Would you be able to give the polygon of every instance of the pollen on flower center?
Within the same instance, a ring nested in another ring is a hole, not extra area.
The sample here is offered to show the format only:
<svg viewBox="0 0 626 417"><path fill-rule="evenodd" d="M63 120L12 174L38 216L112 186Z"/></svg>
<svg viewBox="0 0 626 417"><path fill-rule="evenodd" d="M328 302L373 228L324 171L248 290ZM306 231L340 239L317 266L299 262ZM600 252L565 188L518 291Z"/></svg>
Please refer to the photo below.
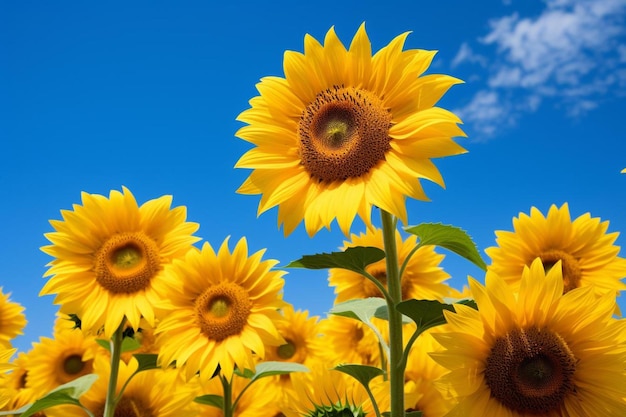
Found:
<svg viewBox="0 0 626 417"><path fill-rule="evenodd" d="M578 260L568 253L560 250L548 250L540 254L540 256L546 272L551 268L559 261L561 261L562 272L564 284L564 293L565 293L580 286L581 274L581 269Z"/></svg>
<svg viewBox="0 0 626 417"><path fill-rule="evenodd" d="M383 105L381 100L369 91L348 87L335 86L318 94L314 101L303 111L298 128L301 162L311 177L324 182L344 181L349 178L358 177L367 173L381 161L385 160L385 154L390 148L389 129L391 125L391 114Z"/></svg>
<svg viewBox="0 0 626 417"><path fill-rule="evenodd" d="M251 311L252 303L246 290L240 286L233 283L221 283L216 285L208 287L195 301L195 307L196 319L203 334L212 340L221 341L233 335L240 334L247 322L248 317Z"/></svg>
<svg viewBox="0 0 626 417"><path fill-rule="evenodd" d="M139 231L135 233L121 233L114 235L105 242L95 254L95 271L97 283L112 293L134 293L148 287L153 276L160 270L160 260L158 248L155 241Z"/></svg>
<svg viewBox="0 0 626 417"><path fill-rule="evenodd" d="M491 391L491 395L506 407L519 413L538 414L542 415L560 409L566 396L575 391L573 377L576 367L576 359L565 342L559 335L548 330L535 328L523 329L517 328L496 340L486 361L485 374L485 381Z"/></svg>

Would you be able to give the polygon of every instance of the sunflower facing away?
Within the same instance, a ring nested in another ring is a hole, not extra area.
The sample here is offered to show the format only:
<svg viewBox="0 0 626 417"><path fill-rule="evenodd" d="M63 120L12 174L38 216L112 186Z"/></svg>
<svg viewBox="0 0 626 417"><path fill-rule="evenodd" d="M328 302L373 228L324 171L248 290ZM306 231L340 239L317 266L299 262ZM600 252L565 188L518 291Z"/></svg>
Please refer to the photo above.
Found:
<svg viewBox="0 0 626 417"><path fill-rule="evenodd" d="M399 217L406 225L407 215L404 202L406 197L427 200L419 180L426 179L443 186L445 181L430 159L465 153L464 149L453 141L452 137L465 135L459 127L460 119L450 112L434 106L448 89L462 81L446 75L433 74L423 76L436 52L414 49L402 50L408 32L398 36L372 56L371 45L363 23L359 28L347 50L331 27L322 45L308 34L304 40L304 53L286 51L284 57L284 77L265 77L256 85L260 95L250 100L251 108L241 113L237 119L247 124L236 133L238 137L256 146L241 157L235 166L254 170L237 192L244 194L262 194L258 210L259 214L278 205L278 223L284 225L285 234L291 233L303 219L308 235L313 235L323 227L329 228L334 218L346 236L357 213L368 226L373 205Z"/></svg>
<svg viewBox="0 0 626 417"><path fill-rule="evenodd" d="M23 330L27 323L26 318L23 312L24 308L21 304L10 301L10 293L3 293L1 286L0 289L0 349L8 349L12 347L11 340L17 336L23 334Z"/></svg>
<svg viewBox="0 0 626 417"><path fill-rule="evenodd" d="M608 292L615 294L626 289L626 285L621 280L626 274L626 260L618 256L620 248L614 244L619 233L607 233L609 221L601 222L599 218L592 218L588 212L571 221L568 205L564 204L559 208L552 204L546 217L536 208L531 208L530 215L520 213L519 218L513 218L513 231L496 231L498 247L492 247L485 250L492 262L489 269L511 284L518 286L520 281L521 273L525 266L529 266L534 259L540 257L547 270L560 260L562 266L565 292L581 286L594 286L597 294Z"/></svg>
<svg viewBox="0 0 626 417"><path fill-rule="evenodd" d="M445 282L450 276L439 265L445 255L435 253L433 245L428 245L419 248L411 257L401 279L402 299L425 299L442 301L444 297L455 296L459 295L450 288ZM335 287L336 299L337 303L353 299L373 297L382 297L380 290L369 280L359 273L344 269L332 268L329 272L329 284ZM344 242L344 250L349 247L362 246L369 246L384 249L383 234L381 228L369 228L366 232L359 235L352 234L350 242ZM396 244L399 262L401 265L417 244L417 236L413 235L404 240L396 229ZM366 266L366 270L387 287L385 259Z"/></svg>
<svg viewBox="0 0 626 417"><path fill-rule="evenodd" d="M620 321L613 317L614 297L608 293L598 299L590 287L578 288L563 294L563 282L560 262L546 273L541 259L537 258L530 266L523 269L519 294L492 272L487 272L486 287L470 279L470 286L478 306L478 311L463 305L455 305L456 313L444 311L448 323L432 334L443 347L443 352L432 354L433 358L451 371L440 379L442 386L456 395L459 402L447 416L511 417L534 416L554 417L623 416L626 409L626 346Z"/></svg>
<svg viewBox="0 0 626 417"><path fill-rule="evenodd" d="M209 243L204 243L202 250L190 250L184 260L177 260L166 269L167 279L156 284L160 293L170 299L171 307L156 329L157 343L160 347L159 360L164 366L176 362L177 367L185 367L188 380L199 371L202 378L210 378L219 367L225 377L230 378L235 367L242 369L255 369L253 353L262 359L265 355L265 345L282 345L284 341L274 324L282 318L278 310L287 304L282 300L283 271L272 270L278 261L261 259L264 251L257 252L248 257L247 240L242 238L230 254L226 238L216 254Z"/></svg>
<svg viewBox="0 0 626 417"><path fill-rule="evenodd" d="M105 338L110 338L125 317L136 331L142 317L154 326L154 305L159 301L153 289L154 284L162 279L163 267L175 258L182 257L198 238L191 235L198 229L198 224L186 222L186 208L182 206L171 209L172 196L165 196L151 200L139 206L130 191L124 187L122 192L111 190L109 198L101 195L82 193L82 205L74 205L74 211L62 210L63 221L51 220L51 224L56 231L45 235L53 244L41 248L44 252L54 257L46 274L49 278L41 291L41 295L56 294L55 303L61 304L60 312L79 316L84 331L97 332L103 330Z"/></svg>

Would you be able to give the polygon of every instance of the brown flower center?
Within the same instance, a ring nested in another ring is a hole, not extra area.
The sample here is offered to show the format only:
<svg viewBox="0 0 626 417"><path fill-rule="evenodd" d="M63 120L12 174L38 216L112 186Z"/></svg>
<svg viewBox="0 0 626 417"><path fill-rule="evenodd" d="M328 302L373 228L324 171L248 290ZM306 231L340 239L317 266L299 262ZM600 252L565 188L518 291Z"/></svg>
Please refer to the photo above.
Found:
<svg viewBox="0 0 626 417"><path fill-rule="evenodd" d="M154 417L156 415L145 403L142 399L134 397L123 396L115 408L114 417ZM104 403L94 413L95 416L102 416L104 413Z"/></svg>
<svg viewBox="0 0 626 417"><path fill-rule="evenodd" d="M286 339L287 344L280 345L277 349L277 356L283 360L288 360L292 358L295 354L297 350L295 343L288 339Z"/></svg>
<svg viewBox="0 0 626 417"><path fill-rule="evenodd" d="M82 355L77 353L69 354L61 361L59 370L57 373L57 378L60 385L71 381L81 376L92 373L93 369L93 360L82 361Z"/></svg>
<svg viewBox="0 0 626 417"><path fill-rule="evenodd" d="M231 283L220 283L206 289L195 301L195 310L197 322L203 334L212 340L221 341L233 335L240 334L246 324L253 305L246 290L238 285Z"/></svg>
<svg viewBox="0 0 626 417"><path fill-rule="evenodd" d="M491 395L510 410L533 415L543 415L561 409L566 396L576 391L572 378L576 369L576 359L565 342L559 335L548 330L535 328L523 329L517 328L496 340L486 361L485 374L485 381L491 391Z"/></svg>
<svg viewBox="0 0 626 417"><path fill-rule="evenodd" d="M389 129L391 125L391 114L383 105L381 100L369 91L348 87L348 88L336 86L318 94L315 99L303 112L298 128L301 162L311 177L324 182L344 181L349 178L358 177L367 173L381 161L385 159L385 154L390 148Z"/></svg>
<svg viewBox="0 0 626 417"><path fill-rule="evenodd" d="M559 261L561 261L562 272L564 284L564 293L579 287L582 273L578 260L571 255L561 250L547 250L540 255L545 270L548 271Z"/></svg>
<svg viewBox="0 0 626 417"><path fill-rule="evenodd" d="M95 254L95 270L97 283L112 293L124 293L128 294L143 290L148 287L152 278L160 270L160 260L158 247L153 240L141 232L133 233L119 233L108 239Z"/></svg>

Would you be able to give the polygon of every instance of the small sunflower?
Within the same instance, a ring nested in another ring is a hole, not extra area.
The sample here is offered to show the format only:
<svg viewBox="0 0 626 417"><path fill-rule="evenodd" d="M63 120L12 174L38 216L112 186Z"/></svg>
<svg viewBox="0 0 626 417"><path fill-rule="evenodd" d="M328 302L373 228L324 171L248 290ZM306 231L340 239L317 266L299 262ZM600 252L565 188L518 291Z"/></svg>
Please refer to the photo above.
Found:
<svg viewBox="0 0 626 417"><path fill-rule="evenodd" d="M522 269L533 262L536 257L540 257L546 269L550 268L560 260L563 270L564 288L565 292L581 286L593 286L597 294L608 292L615 294L626 289L626 285L621 280L626 274L626 259L618 256L620 248L613 244L620 233L607 233L609 221L601 222L599 218L592 218L588 212L571 221L568 205L564 204L559 208L552 204L546 217L536 208L531 208L530 215L520 213L518 218L513 219L513 231L496 231L498 246L489 248L485 251L491 259L490 270L514 286L519 286Z"/></svg>
<svg viewBox="0 0 626 417"><path fill-rule="evenodd" d="M3 387L6 389L5 394L9 396L9 401L1 410L12 410L20 408L25 405L33 402L45 394L46 392L37 391L32 388L29 382L30 376L30 367L31 361L30 359L32 350L25 352L18 352L17 356L11 362L12 370L4 375L1 382Z"/></svg>
<svg viewBox="0 0 626 417"><path fill-rule="evenodd" d="M158 301L152 286L162 278L164 266L176 258L182 257L198 238L191 235L198 229L198 224L186 222L186 210L184 206L171 209L172 196L164 196L147 202L139 206L130 191L124 187L122 192L111 191L109 198L101 195L82 193L83 206L74 205L74 211L62 210L63 221L51 220L51 224L56 231L45 235L53 244L41 248L44 252L54 257L46 274L49 278L41 291L41 295L56 294L55 303L61 304L60 312L79 316L84 331L93 332L103 331L106 338L110 338L125 317L136 331L142 317L154 326L154 306Z"/></svg>
<svg viewBox="0 0 626 417"><path fill-rule="evenodd" d="M186 384L177 370L173 369L153 369L140 372L133 376L120 399L115 410L115 416L132 417L192 417L198 415L193 400L197 394L197 390L192 384ZM110 372L110 365L109 358L105 356L98 356L94 361L94 372L99 376L89 390L79 398L79 402L96 416L103 416ZM81 408L74 406L59 406L46 410L46 416L51 417L84 417L85 413ZM124 384L138 368L138 361L134 358L127 364L120 361L116 392L119 392Z"/></svg>
<svg viewBox="0 0 626 417"><path fill-rule="evenodd" d="M87 336L79 329L67 329L57 325L57 330L53 338L41 337L39 341L33 344L33 348L29 354L29 385L38 392L47 392L59 386L82 376L93 372L93 361L99 347L93 336Z"/></svg>
<svg viewBox="0 0 626 417"><path fill-rule="evenodd" d="M10 359L16 351L16 349L0 349L0 408L4 406L11 400L12 392L8 386L5 373L9 370L16 368L14 364L10 363Z"/></svg>
<svg viewBox="0 0 626 417"><path fill-rule="evenodd" d="M493 272L487 272L486 287L471 279L470 286L478 306L478 311L463 305L455 305L456 313L444 311L448 323L433 335L443 347L443 352L431 354L433 358L451 371L440 379L441 385L457 395L458 403L447 416L521 417L533 415L547 417L623 416L626 409L626 351L620 321L613 318L614 298L608 293L598 299L590 287L578 288L563 294L563 279L559 263L546 274L541 258L537 259L524 269L518 294Z"/></svg>
<svg viewBox="0 0 626 417"><path fill-rule="evenodd" d="M170 299L171 307L156 329L157 342L160 346L159 360L166 366L175 361L177 367L186 366L188 379L198 371L203 378L210 378L219 369L229 379L235 367L242 369L254 369L253 352L261 358L265 356L265 345L279 345L285 342L276 329L276 322L282 319L278 310L287 304L282 300L283 271L272 270L278 261L261 259L264 251L260 251L248 257L248 248L246 239L242 238L230 254L227 238L216 253L208 243L204 243L202 250L190 250L184 260L177 260L166 270L167 278L156 284L160 294Z"/></svg>
<svg viewBox="0 0 626 417"><path fill-rule="evenodd" d="M371 207L376 206L398 217L406 224L407 214L404 202L406 197L427 200L419 179L426 179L443 186L445 181L430 159L465 153L464 149L453 141L452 137L465 135L459 127L460 119L450 112L434 106L451 86L462 82L450 76L436 74L424 75L436 52L416 49L402 50L409 32L398 36L373 56L370 42L363 23L359 28L347 50L331 27L322 45L308 34L304 40L304 53L286 51L284 58L285 77L265 77L256 85L260 95L250 100L251 108L241 113L237 119L247 124L235 134L256 146L241 157L235 167L254 170L237 192L244 194L262 194L258 210L259 214L278 205L278 222L283 225L285 234L291 233L303 219L309 236L336 220L347 236L352 222L357 215L370 226Z"/></svg>
<svg viewBox="0 0 626 417"><path fill-rule="evenodd" d="M379 342L373 330L360 321L350 318L334 315L330 315L320 321L321 342L325 348L322 354L329 366L346 363L352 363L373 366L380 366L381 363L380 348Z"/></svg>
<svg viewBox="0 0 626 417"><path fill-rule="evenodd" d="M458 295L444 282L451 277L439 265L445 255L436 253L433 245L426 245L419 248L411 257L401 279L402 299L418 299L443 300L443 298ZM329 273L329 284L335 287L336 302L341 302L353 299L373 297L383 297L379 289L369 280L362 275L358 273L344 269L332 268ZM359 235L351 234L351 241L345 241L343 249L359 246L369 246L384 249L383 234L381 228L371 228ZM396 241L399 263L402 264L417 244L417 236L411 235L403 240L400 232L396 230ZM387 288L386 275L386 265L384 259L367 266L365 270L376 278Z"/></svg>
<svg viewBox="0 0 626 417"><path fill-rule="evenodd" d="M0 287L0 349L9 349L12 347L11 340L17 336L23 334L23 330L27 322L24 313L24 307L18 303L10 301L10 293L3 293L2 287Z"/></svg>

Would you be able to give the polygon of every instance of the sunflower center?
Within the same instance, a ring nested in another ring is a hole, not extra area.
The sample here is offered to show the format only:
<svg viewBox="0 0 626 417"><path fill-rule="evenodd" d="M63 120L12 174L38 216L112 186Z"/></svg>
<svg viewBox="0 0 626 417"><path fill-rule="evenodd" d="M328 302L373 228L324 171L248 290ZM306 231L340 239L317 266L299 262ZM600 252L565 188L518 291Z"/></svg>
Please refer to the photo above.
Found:
<svg viewBox="0 0 626 417"><path fill-rule="evenodd" d="M527 329L515 329L496 340L487 359L485 370L485 381L491 391L491 395L509 409L521 413L543 415L560 409L566 396L575 391L573 378L576 368L576 359L563 339L557 334L545 329L531 328Z"/></svg>
<svg viewBox="0 0 626 417"><path fill-rule="evenodd" d="M123 396L115 408L114 417L152 417L156 416L150 408L146 406L145 402L139 398ZM93 415L100 416L104 415L104 404L99 407Z"/></svg>
<svg viewBox="0 0 626 417"><path fill-rule="evenodd" d="M540 255L545 270L548 271L560 260L561 262L564 285L564 293L565 293L580 286L581 275L582 273L578 260L571 255L561 250L547 250Z"/></svg>
<svg viewBox="0 0 626 417"><path fill-rule="evenodd" d="M363 279L363 290L365 297L378 297L382 298L383 296L380 290L372 281L368 279ZM377 279L379 283L381 283L385 288L387 285L387 278L386 271L383 267L383 269L373 270L370 273L373 277Z"/></svg>
<svg viewBox="0 0 626 417"><path fill-rule="evenodd" d="M385 160L385 154L390 148L389 129L391 125L391 114L377 96L365 90L335 86L318 94L313 102L309 104L303 112L298 127L301 162L311 177L323 182L343 181L366 174L381 161Z"/></svg>
<svg viewBox="0 0 626 417"><path fill-rule="evenodd" d="M296 346L292 341L287 339L287 343L282 345L277 348L277 354L281 359L286 360L290 359L295 355L296 351Z"/></svg>
<svg viewBox="0 0 626 417"><path fill-rule="evenodd" d="M233 283L222 283L209 287L195 300L195 309L196 319L203 334L212 340L221 341L233 335L240 334L246 324L252 308L252 302L247 291L243 288Z"/></svg>
<svg viewBox="0 0 626 417"><path fill-rule="evenodd" d="M96 253L95 258L95 270L97 283L112 293L123 293L130 294L147 288L152 278L160 270L160 260L158 248L154 241L140 231L135 233L120 233L113 236L106 241Z"/></svg>
<svg viewBox="0 0 626 417"><path fill-rule="evenodd" d="M81 354L71 354L65 357L60 364L60 369L57 375L59 383L62 384L69 382L81 376L91 373L93 369L93 360L83 361Z"/></svg>

